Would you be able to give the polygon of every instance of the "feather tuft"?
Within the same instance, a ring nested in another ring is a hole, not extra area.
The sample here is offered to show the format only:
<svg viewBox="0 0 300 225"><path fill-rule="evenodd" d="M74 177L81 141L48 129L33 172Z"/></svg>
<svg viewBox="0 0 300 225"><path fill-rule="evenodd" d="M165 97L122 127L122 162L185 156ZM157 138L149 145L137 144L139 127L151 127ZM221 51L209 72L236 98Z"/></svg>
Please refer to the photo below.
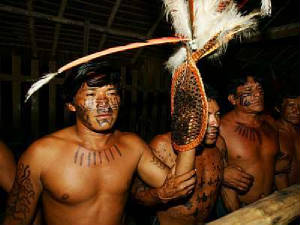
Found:
<svg viewBox="0 0 300 225"><path fill-rule="evenodd" d="M190 25L190 18L188 5L187 1L183 0L163 0L167 19L170 18L171 22L176 34L182 37L192 39L192 33Z"/></svg>
<svg viewBox="0 0 300 225"><path fill-rule="evenodd" d="M40 78L37 82L33 83L33 84L28 91L25 97L25 102L29 101L28 100L32 95L33 94L39 89L46 84L52 79L60 73L49 73Z"/></svg>
<svg viewBox="0 0 300 225"><path fill-rule="evenodd" d="M271 4L271 0L262 0L261 5L261 12L263 16L270 16L271 14L272 9Z"/></svg>
<svg viewBox="0 0 300 225"><path fill-rule="evenodd" d="M262 14L259 12L255 12L244 15L239 10L237 4L233 1L228 2L225 7L220 10L219 6L225 0L201 0L197 1L194 1L194 12L195 16L194 21L194 40L196 44L196 48L199 50L203 48L208 41L218 34L216 41L217 46L212 57L215 57L222 54L226 51L227 45L230 39L235 38L239 39L251 37L252 31L255 31L257 26L257 21L256 17ZM171 56L165 66L172 72L182 63L186 60L186 51L183 47L183 49L176 51L174 55ZM187 34L183 33L178 34L185 37L189 37L190 33ZM172 11L179 11L176 7L172 5ZM172 0L164 0L165 4ZM185 31L182 27L181 32ZM266 2L271 0L262 0ZM176 28L178 25L173 24ZM188 5L184 6L188 9ZM173 0L172 3L177 2ZM182 8L180 11L184 11ZM188 24L186 28L189 28ZM184 0L180 2L185 2Z"/></svg>

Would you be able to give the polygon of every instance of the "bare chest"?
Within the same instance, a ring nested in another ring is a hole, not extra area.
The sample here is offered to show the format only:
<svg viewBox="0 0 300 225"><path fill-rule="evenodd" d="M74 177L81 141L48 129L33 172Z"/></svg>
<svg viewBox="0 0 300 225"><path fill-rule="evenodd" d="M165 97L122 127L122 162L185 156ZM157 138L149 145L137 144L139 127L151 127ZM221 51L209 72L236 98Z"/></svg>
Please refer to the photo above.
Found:
<svg viewBox="0 0 300 225"><path fill-rule="evenodd" d="M226 134L224 135L227 147L228 153L229 161L234 160L248 161L251 160L255 161L267 159L274 158L279 148L279 145L276 133L270 126L264 123L258 128L248 127L244 125L236 123L226 130Z"/></svg>
<svg viewBox="0 0 300 225"><path fill-rule="evenodd" d="M123 151L118 152L116 149L109 149L100 153L100 152L87 151L78 149L75 151L71 151L63 157L57 158L53 167L48 169L43 175L42 180L44 191L54 200L61 202L74 204L100 198L103 196L121 196L128 191L136 165L136 160L132 159Z"/></svg>

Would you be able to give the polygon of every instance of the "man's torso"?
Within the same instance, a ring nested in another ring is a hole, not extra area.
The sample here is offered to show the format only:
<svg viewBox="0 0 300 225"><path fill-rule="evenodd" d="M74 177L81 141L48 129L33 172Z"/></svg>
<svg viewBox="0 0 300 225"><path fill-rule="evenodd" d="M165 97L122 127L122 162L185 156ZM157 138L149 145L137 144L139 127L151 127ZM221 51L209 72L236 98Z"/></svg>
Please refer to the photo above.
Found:
<svg viewBox="0 0 300 225"><path fill-rule="evenodd" d="M56 139L56 144L48 155L44 156L49 158L46 160L47 168L41 176L41 180L43 188L42 196L44 216L47 224L61 224L61 220L66 224L100 224L111 225L120 224L121 215L127 198L127 194L139 157L138 153L130 151L120 140L121 133L117 132L113 141L106 147L97 151L87 149L75 142L71 142L60 137Z"/></svg>
<svg viewBox="0 0 300 225"><path fill-rule="evenodd" d="M271 125L269 125L267 121L262 121L259 127L250 127L236 121L236 118L232 118L232 114L228 113L222 120L221 125L221 134L225 140L228 153L228 164L240 166L246 172L254 177L254 181L248 192L239 194L240 201L247 204L255 201L264 196L269 194L272 190L274 175L275 158L279 148L277 137L277 133Z"/></svg>

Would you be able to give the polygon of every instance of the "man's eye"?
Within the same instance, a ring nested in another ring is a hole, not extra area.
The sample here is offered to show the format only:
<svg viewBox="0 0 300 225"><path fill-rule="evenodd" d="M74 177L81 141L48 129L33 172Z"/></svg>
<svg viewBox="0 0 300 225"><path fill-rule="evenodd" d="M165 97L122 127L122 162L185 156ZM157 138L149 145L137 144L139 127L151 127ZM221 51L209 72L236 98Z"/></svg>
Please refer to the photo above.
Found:
<svg viewBox="0 0 300 225"><path fill-rule="evenodd" d="M95 94L93 93L87 93L86 96L95 96Z"/></svg>
<svg viewBox="0 0 300 225"><path fill-rule="evenodd" d="M222 114L219 112L217 112L216 115L219 116Z"/></svg>
<svg viewBox="0 0 300 225"><path fill-rule="evenodd" d="M119 94L116 92L110 92L106 94L109 94L107 95L113 96L117 96Z"/></svg>

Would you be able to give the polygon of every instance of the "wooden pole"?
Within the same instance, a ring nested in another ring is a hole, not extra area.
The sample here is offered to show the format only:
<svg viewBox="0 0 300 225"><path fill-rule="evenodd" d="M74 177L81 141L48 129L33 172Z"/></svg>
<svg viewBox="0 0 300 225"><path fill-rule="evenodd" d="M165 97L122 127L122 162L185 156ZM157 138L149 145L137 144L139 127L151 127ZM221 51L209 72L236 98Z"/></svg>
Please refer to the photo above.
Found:
<svg viewBox="0 0 300 225"><path fill-rule="evenodd" d="M31 132L32 136L34 139L38 137L39 133L39 96L37 92L36 94L31 97L31 103L32 101L31 108ZM39 77L39 61L36 59L32 59L31 62L31 77L34 81L35 80Z"/></svg>
<svg viewBox="0 0 300 225"><path fill-rule="evenodd" d="M34 59L35 58L37 58L38 53L36 41L35 36L34 23L34 19L32 15L33 11L33 0L29 0L27 3L27 7L29 14L29 20L28 18L29 26L30 36L32 51Z"/></svg>
<svg viewBox="0 0 300 225"><path fill-rule="evenodd" d="M270 195L232 213L217 220L207 224L208 225L285 225L292 221L298 216L300 215L300 185L294 185L280 191L277 191Z"/></svg>
<svg viewBox="0 0 300 225"><path fill-rule="evenodd" d="M109 18L107 24L106 28L109 29L110 29L113 21L115 17L120 6L122 0L116 0L116 1L112 10ZM100 51L103 47L105 42L106 42L107 36L106 34L103 34L99 43L99 49Z"/></svg>
<svg viewBox="0 0 300 225"><path fill-rule="evenodd" d="M84 32L83 41L83 55L87 55L88 53L89 44L90 28L90 24L89 20L85 20Z"/></svg>
<svg viewBox="0 0 300 225"><path fill-rule="evenodd" d="M56 54L56 52L58 41L59 36L60 32L61 25L62 24L58 23L55 25L54 38L52 48L51 55L53 59ZM62 0L61 2L59 11L58 16L60 18L62 18L66 7L67 5L67 1L69 0Z"/></svg>
<svg viewBox="0 0 300 225"><path fill-rule="evenodd" d="M56 120L56 84L51 82L49 84L49 125L49 129L51 132L55 130ZM55 61L50 61L49 64L49 72L54 72L57 70L57 66Z"/></svg>
<svg viewBox="0 0 300 225"><path fill-rule="evenodd" d="M20 127L21 121L21 80L19 80L15 77L19 77L21 74L21 58L13 53L12 58L12 77L10 76L8 77L12 78L12 102L13 110L12 108L13 116L13 127L14 129L18 129Z"/></svg>

